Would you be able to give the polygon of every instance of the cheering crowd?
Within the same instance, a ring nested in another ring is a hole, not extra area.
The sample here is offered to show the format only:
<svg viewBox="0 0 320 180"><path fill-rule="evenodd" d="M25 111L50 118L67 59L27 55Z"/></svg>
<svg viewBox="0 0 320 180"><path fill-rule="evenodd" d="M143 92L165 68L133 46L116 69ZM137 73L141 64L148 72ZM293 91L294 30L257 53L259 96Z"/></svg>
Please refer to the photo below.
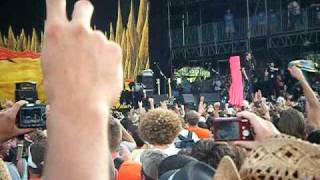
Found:
<svg viewBox="0 0 320 180"><path fill-rule="evenodd" d="M202 96L197 109L191 109L179 103L170 108L165 100L157 108L153 99L149 99L150 108L146 109L140 102L138 108L122 113L111 109L112 105L119 96L123 82L121 50L118 45L105 39L103 33L90 29L90 23L93 7L89 1L79 0L75 5L71 22L67 18L65 10L66 0L47 0L47 17L45 29L44 45L41 56L47 102L51 106L47 110L47 130L19 129L16 125L16 117L19 109L28 102L22 101L14 103L8 102L0 114L0 180L39 179L61 180L84 179L104 180L108 179L127 180L163 180L213 179L217 180L256 179L306 179L315 180L320 179L320 144L320 105L316 94L299 68L291 65L288 69L291 76L297 80L303 92L304 101L300 102L284 97L278 97L276 102L270 102L259 90L255 92L252 101L245 101L242 107L233 107L227 104L223 105L219 102L208 104ZM213 125L216 119L223 117L234 117L249 120L253 133L253 140L245 141L215 141Z"/></svg>

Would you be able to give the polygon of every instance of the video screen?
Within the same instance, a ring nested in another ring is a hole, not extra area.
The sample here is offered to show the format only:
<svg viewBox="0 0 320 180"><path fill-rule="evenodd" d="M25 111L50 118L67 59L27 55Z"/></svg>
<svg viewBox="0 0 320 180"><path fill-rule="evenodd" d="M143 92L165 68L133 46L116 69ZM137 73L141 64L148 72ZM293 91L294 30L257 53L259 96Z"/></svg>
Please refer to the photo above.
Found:
<svg viewBox="0 0 320 180"><path fill-rule="evenodd" d="M227 122L223 122L215 123L215 127L214 128L216 132L215 139L218 140L238 140L240 136L239 123L239 122L234 121L236 122L225 121Z"/></svg>

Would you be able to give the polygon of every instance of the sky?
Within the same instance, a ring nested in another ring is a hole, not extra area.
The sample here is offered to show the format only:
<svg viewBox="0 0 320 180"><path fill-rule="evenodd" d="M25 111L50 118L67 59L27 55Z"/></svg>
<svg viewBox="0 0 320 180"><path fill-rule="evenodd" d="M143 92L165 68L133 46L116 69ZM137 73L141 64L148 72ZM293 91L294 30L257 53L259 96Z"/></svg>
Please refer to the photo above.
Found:
<svg viewBox="0 0 320 180"><path fill-rule="evenodd" d="M34 26L38 30L43 30L44 23L45 17L45 0L0 0L0 30L2 33L7 32L9 26L11 25L15 32L19 32L23 27L29 34ZM95 7L95 11L93 16L92 25L95 25L99 29L106 30L110 22L115 21L117 13L117 0L92 0L92 2ZM127 17L128 11L130 5L128 0L121 0L121 6L123 10L123 17ZM68 14L70 15L73 6L71 5L77 0L67 0L68 4L67 8L68 10ZM138 7L138 0L135 0L135 6Z"/></svg>

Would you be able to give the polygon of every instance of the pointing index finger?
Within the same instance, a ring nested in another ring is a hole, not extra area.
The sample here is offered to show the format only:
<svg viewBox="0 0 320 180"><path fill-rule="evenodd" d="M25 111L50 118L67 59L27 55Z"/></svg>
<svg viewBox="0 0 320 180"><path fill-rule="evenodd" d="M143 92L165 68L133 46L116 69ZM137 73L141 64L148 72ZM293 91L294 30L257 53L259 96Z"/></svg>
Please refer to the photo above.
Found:
<svg viewBox="0 0 320 180"><path fill-rule="evenodd" d="M47 22L67 21L66 12L66 0L46 0L47 16Z"/></svg>

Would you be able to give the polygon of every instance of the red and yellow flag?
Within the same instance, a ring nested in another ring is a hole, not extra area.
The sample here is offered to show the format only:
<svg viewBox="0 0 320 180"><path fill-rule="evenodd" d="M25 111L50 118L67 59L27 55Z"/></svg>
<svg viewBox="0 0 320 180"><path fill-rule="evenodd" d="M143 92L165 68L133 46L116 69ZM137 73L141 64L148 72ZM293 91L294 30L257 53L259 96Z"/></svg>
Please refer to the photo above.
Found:
<svg viewBox="0 0 320 180"><path fill-rule="evenodd" d="M0 48L0 102L3 103L7 100L15 101L15 83L20 82L28 82L32 81L37 83L37 87L39 99L43 102L45 101L45 97L43 87L43 81L42 74L40 66L40 54L29 51L18 52L6 49L7 48Z"/></svg>

